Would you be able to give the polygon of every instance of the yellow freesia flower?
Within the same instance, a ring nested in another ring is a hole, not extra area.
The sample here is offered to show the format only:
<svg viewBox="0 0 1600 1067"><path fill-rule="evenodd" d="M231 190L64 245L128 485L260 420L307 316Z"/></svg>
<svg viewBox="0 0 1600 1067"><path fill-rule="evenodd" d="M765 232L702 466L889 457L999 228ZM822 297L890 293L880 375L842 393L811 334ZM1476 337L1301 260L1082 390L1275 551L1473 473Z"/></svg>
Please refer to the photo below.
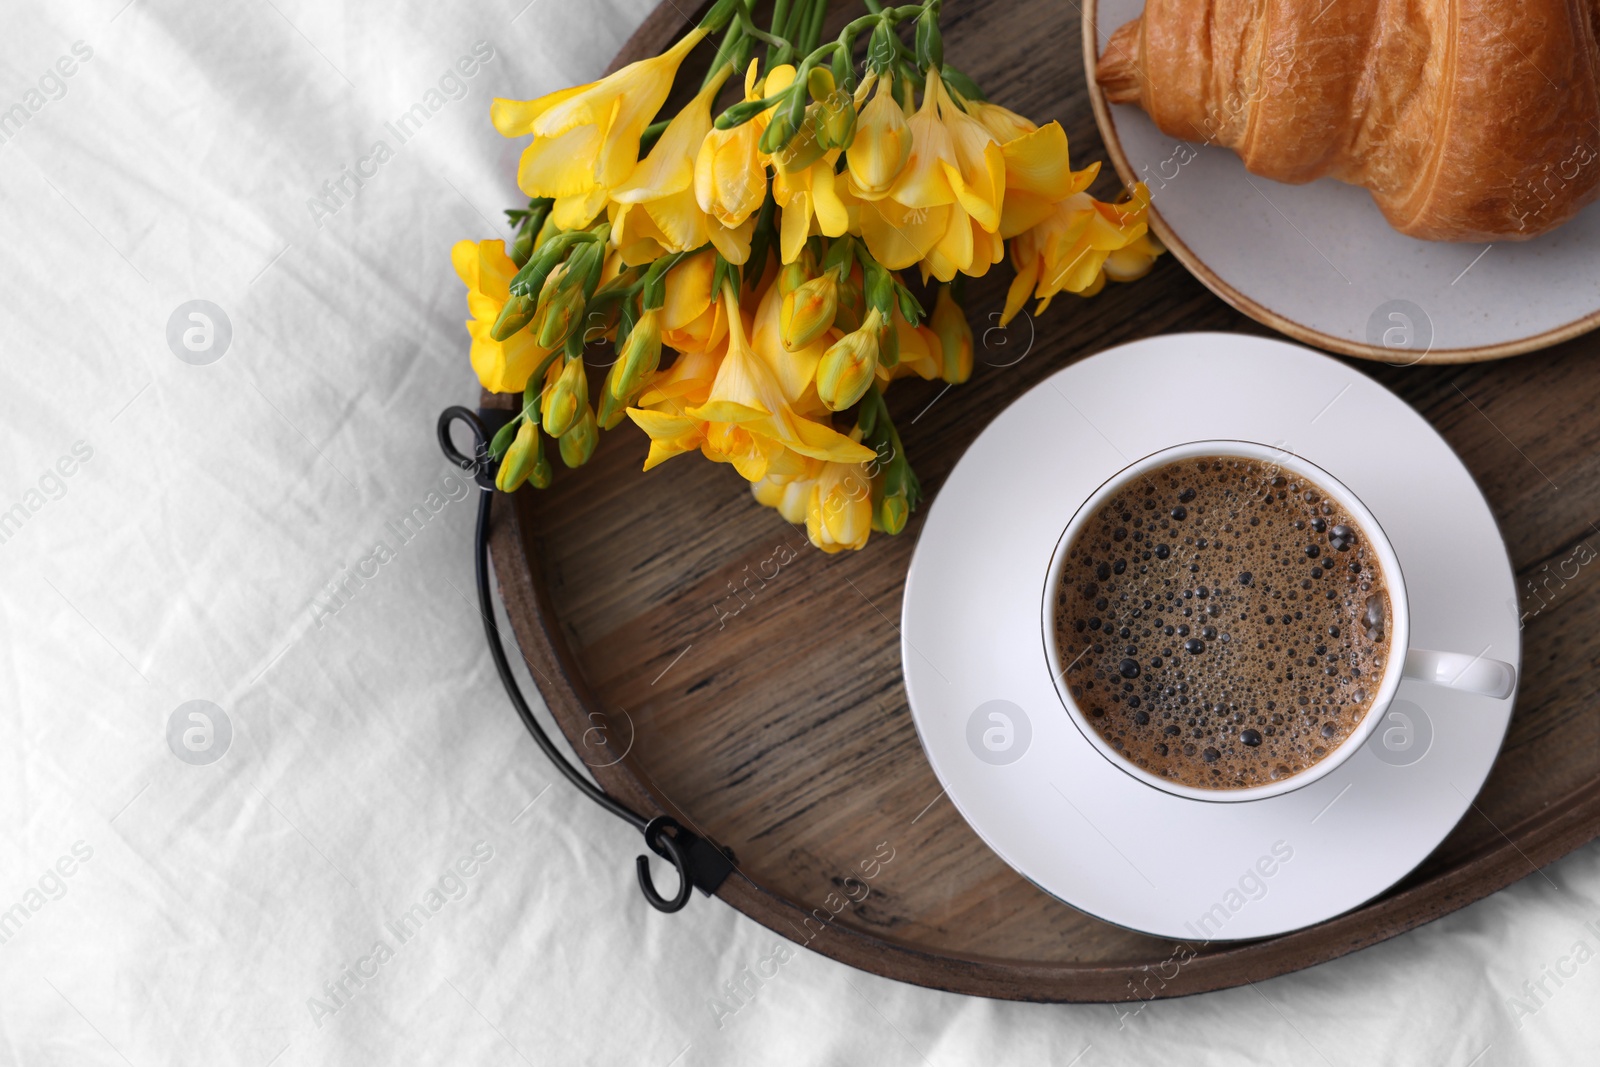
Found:
<svg viewBox="0 0 1600 1067"><path fill-rule="evenodd" d="M701 351L713 348L720 344L726 333L727 325L721 301L714 298L712 289L715 267L715 254L709 251L683 259L667 273L664 286L664 305L660 310L660 326L664 346L681 351Z"/></svg>
<svg viewBox="0 0 1600 1067"><path fill-rule="evenodd" d="M1112 281L1125 282L1136 280L1149 272L1153 267L1156 258L1166 251L1165 247L1153 233L1147 232L1132 243L1109 254L1103 267L1104 272Z"/></svg>
<svg viewBox="0 0 1600 1067"><path fill-rule="evenodd" d="M828 462L812 485L806 516L807 534L812 543L825 552L832 554L849 549L856 550L865 545L871 533L873 513L871 480L863 463Z"/></svg>
<svg viewBox="0 0 1600 1067"><path fill-rule="evenodd" d="M759 503L776 509L785 520L793 524L800 524L806 521L811 494L816 476L803 480L779 481L770 475L751 484L752 494Z"/></svg>
<svg viewBox="0 0 1600 1067"><path fill-rule="evenodd" d="M463 240L452 247L452 261L458 275L468 288L468 307L474 317L465 324L471 338L470 360L482 386L493 393L517 393L523 391L529 377L552 350L539 346L532 330L524 329L503 341L493 341L490 331L509 297L509 284L518 269L507 254L502 240L471 241Z"/></svg>
<svg viewBox="0 0 1600 1067"><path fill-rule="evenodd" d="M627 414L653 441L645 470L675 455L697 448L713 461L731 463L749 481L814 477L820 461L832 458L860 462L872 459L871 451L809 416L820 410L811 381L822 343L795 354L784 350L778 335L779 298L777 285L768 285L754 327L747 324L730 290L719 302L727 332L715 352L686 353L670 368L655 375Z"/></svg>
<svg viewBox="0 0 1600 1067"><path fill-rule="evenodd" d="M772 484L784 485L813 480L819 475L823 467L823 461L785 449L781 454L774 458L763 481Z"/></svg>
<svg viewBox="0 0 1600 1067"><path fill-rule="evenodd" d="M587 379L582 357L568 360L554 381L546 385L541 397L541 424L550 435L560 437L571 429L588 403Z"/></svg>
<svg viewBox="0 0 1600 1067"><path fill-rule="evenodd" d="M635 393L645 380L658 369L662 347L662 335L659 309L650 309L642 312L617 354L615 377L608 382L608 389L616 400L625 400Z"/></svg>
<svg viewBox="0 0 1600 1067"><path fill-rule="evenodd" d="M987 102L965 101L968 112L990 132L1002 147L1006 171L1006 192L999 235L1008 240L1043 221L1057 203L1088 188L1100 172L1098 161L1080 171L1072 172L1067 138L1059 122L1051 122L1042 127L1004 107Z"/></svg>
<svg viewBox="0 0 1600 1067"><path fill-rule="evenodd" d="M759 503L776 509L790 524L805 524L812 489L825 464L821 461L786 450L770 464L765 477L751 484L752 494Z"/></svg>
<svg viewBox="0 0 1600 1067"><path fill-rule="evenodd" d="M1036 123L1002 106L986 101L968 101L963 98L961 102L969 114L987 128L998 142L1003 145L1039 128Z"/></svg>
<svg viewBox="0 0 1600 1067"><path fill-rule="evenodd" d="M780 231L780 251L782 262L788 264L796 261L808 236L816 234L837 238L848 231L849 213L836 187L835 168L840 152L833 148L807 166L791 172L784 169L780 162L775 168L773 183L773 197L782 211Z"/></svg>
<svg viewBox="0 0 1600 1067"><path fill-rule="evenodd" d="M875 374L880 368L880 334L886 324L877 308L871 308L860 328L842 336L828 347L817 367L817 393L823 404L832 411L844 410L859 401L871 384Z"/></svg>
<svg viewBox="0 0 1600 1067"><path fill-rule="evenodd" d="M1098 160L1080 171L1070 171L1068 164L1068 149L1065 135L1058 123L1052 123L1032 134L1004 146L1007 164L1007 196L998 235L1008 240L1041 223L1059 202L1088 189L1101 171Z"/></svg>
<svg viewBox="0 0 1600 1067"><path fill-rule="evenodd" d="M985 125L965 112L951 97L938 73L930 72L927 89L937 98L939 119L949 133L954 159L940 162L957 202L983 231L992 233L999 229L1002 205L1008 189L1006 158L998 141Z"/></svg>
<svg viewBox="0 0 1600 1067"><path fill-rule="evenodd" d="M773 460L784 450L782 446L733 422L718 422L706 417L695 405L704 404L733 342L731 336L715 354L688 354L679 360L658 385L647 389L640 399L640 407L627 409L628 416L652 439L651 449L646 461L646 470L677 454L698 448L709 460L732 463L741 475L752 481L765 476Z"/></svg>
<svg viewBox="0 0 1600 1067"><path fill-rule="evenodd" d="M846 156L851 193L858 199L875 200L885 197L907 163L913 145L913 133L899 104L894 98L891 78L878 79L876 74L869 74L855 94L857 107L876 82L876 92L858 115L854 139Z"/></svg>
<svg viewBox="0 0 1600 1067"><path fill-rule="evenodd" d="M1096 201L1086 193L1078 193L1055 205L1049 218L1011 241L1011 252L1017 275L1009 290L1001 324L1006 325L1019 312L1031 293L1039 300L1035 313L1042 314L1056 294L1066 291L1088 296L1098 292L1105 282L1104 264L1112 253L1131 248L1146 234L1150 195L1143 183L1137 184L1129 200L1114 205Z"/></svg>
<svg viewBox="0 0 1600 1067"><path fill-rule="evenodd" d="M859 222L862 235L874 257L890 270L904 269L926 259L926 273L947 282L958 272L984 273L1002 252L997 238L1006 188L1005 157L999 143L982 123L963 112L947 93L937 72L929 71L921 106L910 121L912 140L909 159L884 198L860 200Z"/></svg>
<svg viewBox="0 0 1600 1067"><path fill-rule="evenodd" d="M769 108L747 122L728 130L713 129L702 139L694 164L694 190L699 207L726 227L735 229L749 220L760 207L767 193L766 160L758 145L772 115ZM759 60L752 60L745 75L745 101L754 101L779 91L793 81L794 67L785 65L774 68L763 81L758 78Z"/></svg>
<svg viewBox="0 0 1600 1067"><path fill-rule="evenodd" d="M885 267L892 270L906 269L927 256L951 228L951 209L956 197L941 163L954 160L949 132L939 120L935 93L926 92L921 109L909 120L910 148L905 164L889 188L880 196L862 196L860 187L852 182L849 191L859 198L859 228L871 254ZM970 262L970 227L961 227L969 246L963 253L959 238L949 254L952 260Z"/></svg>
<svg viewBox="0 0 1600 1067"><path fill-rule="evenodd" d="M808 417L827 411L816 397L815 376L817 365L830 343L830 331L824 330L804 345L790 349L783 339L783 308L787 301L779 285L774 284L767 287L758 306L751 332L751 346L777 380L785 399L798 413Z"/></svg>
<svg viewBox="0 0 1600 1067"><path fill-rule="evenodd" d="M682 353L671 367L656 373L638 398L637 406L627 409L627 415L652 441L643 469L647 471L674 456L700 448L706 437L705 424L687 415L687 409L704 401L709 392L722 358L722 351L707 351Z"/></svg>
<svg viewBox="0 0 1600 1067"><path fill-rule="evenodd" d="M638 163L640 138L665 101L680 64L691 49L707 34L697 26L665 53L629 65L599 81L552 93L533 101L493 100L490 117L497 130L506 137L534 136L519 163L518 185L528 196L554 198L551 218L557 226L568 230L586 227L604 207L610 190L624 183Z"/></svg>
<svg viewBox="0 0 1600 1067"><path fill-rule="evenodd" d="M503 492L513 492L526 481L540 451L539 427L531 421L524 421L519 427L512 442L503 456L495 480L496 488Z"/></svg>
<svg viewBox="0 0 1600 1067"><path fill-rule="evenodd" d="M926 325L914 327L895 310L891 323L896 331L899 357L895 367L878 366L876 373L881 389L894 379L915 376L927 381L941 377L943 365L943 351L939 337Z"/></svg>
<svg viewBox="0 0 1600 1067"><path fill-rule="evenodd" d="M613 226L611 240L630 265L648 263L663 254L688 251L710 242L730 263L743 264L748 258L755 219L748 217L731 229L701 207L694 188L696 154L713 129L711 104L732 70L726 64L701 92L671 120L657 143L624 183L612 190L607 214Z"/></svg>
<svg viewBox="0 0 1600 1067"><path fill-rule="evenodd" d="M706 402L686 412L688 416L718 426L736 427L756 440L747 449L738 434L728 433L728 458L739 463L740 474L753 481L765 476L767 465L776 453L769 446L779 446L819 460L858 463L872 459L872 451L821 422L809 420L796 412L785 394L781 382L766 361L753 351L746 337L746 328L731 286L724 290L723 298L728 325L728 347ZM716 441L720 428L707 432Z"/></svg>
<svg viewBox="0 0 1600 1067"><path fill-rule="evenodd" d="M930 318L929 326L937 344L934 349L941 359L940 378L953 384L965 382L972 374L974 355L974 340L972 331L964 312L951 295L949 286L940 286L934 310Z"/></svg>
<svg viewBox="0 0 1600 1067"><path fill-rule="evenodd" d="M811 344L833 325L837 310L840 269L834 267L818 277L809 279L781 296L780 331L784 348L793 351L803 349Z"/></svg>

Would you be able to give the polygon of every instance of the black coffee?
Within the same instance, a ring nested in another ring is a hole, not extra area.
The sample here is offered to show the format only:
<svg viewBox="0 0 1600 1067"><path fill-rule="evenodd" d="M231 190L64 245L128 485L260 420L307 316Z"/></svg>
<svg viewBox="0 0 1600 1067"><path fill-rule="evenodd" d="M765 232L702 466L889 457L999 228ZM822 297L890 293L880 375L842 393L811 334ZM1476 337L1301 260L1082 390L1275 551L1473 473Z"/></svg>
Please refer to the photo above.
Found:
<svg viewBox="0 0 1600 1067"><path fill-rule="evenodd" d="M1056 632L1068 690L1100 735L1131 762L1152 773L1194 787L1227 789L1260 785L1298 774L1331 753L1367 716L1388 655L1389 606L1382 576L1364 529L1315 483L1253 458L1217 456L1177 461L1156 469L1107 500L1081 529L1069 552L1056 598Z"/></svg>

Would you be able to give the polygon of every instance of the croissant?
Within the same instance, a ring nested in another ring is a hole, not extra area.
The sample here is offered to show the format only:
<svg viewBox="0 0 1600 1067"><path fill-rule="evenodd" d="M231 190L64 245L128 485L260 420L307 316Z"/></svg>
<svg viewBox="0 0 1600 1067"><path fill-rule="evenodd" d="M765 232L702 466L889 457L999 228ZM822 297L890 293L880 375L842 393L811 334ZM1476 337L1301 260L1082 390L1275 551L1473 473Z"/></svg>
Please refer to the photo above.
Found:
<svg viewBox="0 0 1600 1067"><path fill-rule="evenodd" d="M1591 0L1149 0L1142 16L1117 29L1100 58L1096 77L1110 102L1139 104L1167 135L1231 148L1252 174L1296 185L1326 176L1368 189L1391 226L1411 237L1450 242L1530 239L1568 221L1600 192L1600 61L1595 32L1600 6Z"/></svg>

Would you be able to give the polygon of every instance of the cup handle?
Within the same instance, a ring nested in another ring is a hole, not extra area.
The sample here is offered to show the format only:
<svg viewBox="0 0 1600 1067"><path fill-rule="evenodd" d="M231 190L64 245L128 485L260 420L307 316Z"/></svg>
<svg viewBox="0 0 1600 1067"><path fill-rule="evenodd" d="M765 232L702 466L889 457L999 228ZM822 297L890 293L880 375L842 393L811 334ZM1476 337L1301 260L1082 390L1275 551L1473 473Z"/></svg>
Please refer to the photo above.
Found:
<svg viewBox="0 0 1600 1067"><path fill-rule="evenodd" d="M1517 673L1513 666L1504 662L1479 656L1415 649L1410 649L1406 655L1403 672L1404 677L1461 691L1476 693L1497 699L1509 698L1516 689Z"/></svg>

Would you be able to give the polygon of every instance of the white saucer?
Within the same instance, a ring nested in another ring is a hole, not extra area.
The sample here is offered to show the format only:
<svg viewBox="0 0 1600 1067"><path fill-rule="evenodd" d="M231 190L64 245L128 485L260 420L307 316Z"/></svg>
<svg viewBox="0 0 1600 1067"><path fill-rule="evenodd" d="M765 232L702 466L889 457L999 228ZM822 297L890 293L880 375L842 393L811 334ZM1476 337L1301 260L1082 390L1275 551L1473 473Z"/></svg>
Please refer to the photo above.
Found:
<svg viewBox="0 0 1600 1067"><path fill-rule="evenodd" d="M1133 460L1186 440L1242 438L1283 447L1326 469L1364 500L1392 541L1408 585L1414 647L1480 654L1520 666L1520 639L1511 566L1491 512L1466 468L1432 427L1400 399L1347 364L1285 342L1228 334L1178 334L1135 342L1075 363L1022 396L984 431L953 470L931 507L907 577L903 609L903 669L913 718L931 764L953 802L980 836L1019 873L1062 901L1106 921L1147 933L1193 941L1258 938L1304 927L1347 911L1387 889L1428 855L1464 815L1496 758L1514 703L1406 681L1372 741L1328 777L1287 795L1248 803L1217 804L1174 797L1142 784L1112 765L1074 727L1055 692L1041 639L1039 604L1052 551L1072 514L1097 486Z"/></svg>
<svg viewBox="0 0 1600 1067"><path fill-rule="evenodd" d="M1143 11L1145 0L1085 0L1083 21L1088 89L1108 151L1123 183L1145 180L1152 193L1152 226L1178 259L1209 288L1237 309L1298 340L1348 354L1397 362L1461 362L1500 357L1545 347L1600 326L1600 261L1592 253L1600 239L1600 202L1558 229L1529 241L1464 244L1425 241L1402 236L1389 227L1366 190L1327 179L1293 187L1249 174L1233 150L1183 141L1163 133L1136 105L1107 105L1092 72L1113 31Z"/></svg>

